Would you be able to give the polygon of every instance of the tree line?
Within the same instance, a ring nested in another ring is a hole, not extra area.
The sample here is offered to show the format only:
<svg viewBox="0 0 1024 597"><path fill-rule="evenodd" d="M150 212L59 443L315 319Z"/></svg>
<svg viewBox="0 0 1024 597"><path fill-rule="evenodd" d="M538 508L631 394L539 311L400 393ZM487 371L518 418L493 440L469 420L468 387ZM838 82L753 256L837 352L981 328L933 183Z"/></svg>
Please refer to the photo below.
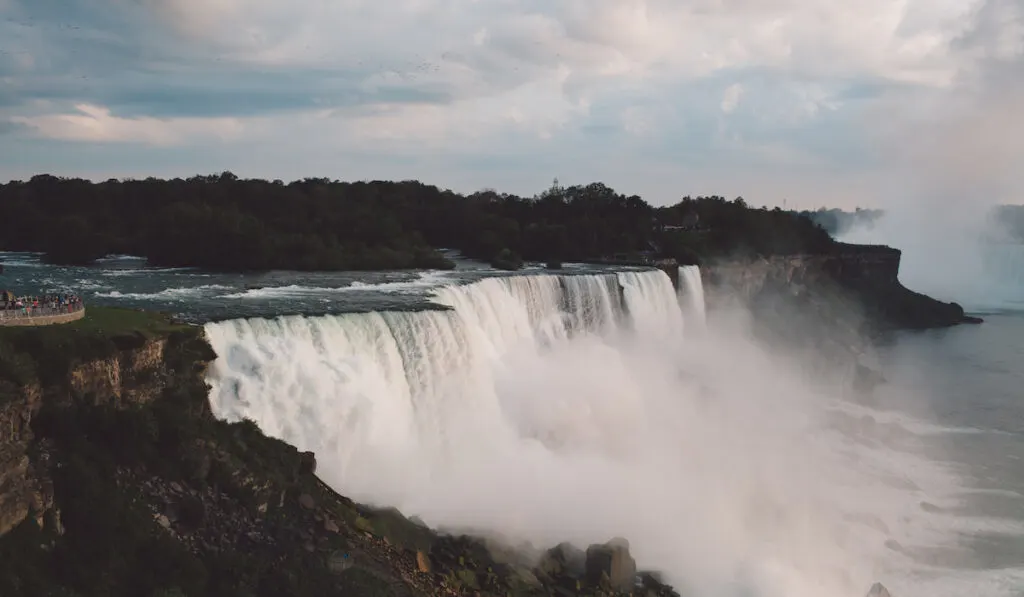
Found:
<svg viewBox="0 0 1024 597"><path fill-rule="evenodd" d="M599 182L565 187L557 183L537 196L525 197L489 190L464 195L416 181L339 182L320 177L290 182L244 179L227 172L181 179L110 180L99 182L46 175L0 185L0 250L41 252L50 263L87 264L110 253L145 256L153 266L188 266L225 270L356 270L454 267L440 249L456 249L464 255L514 269L524 260L549 262L652 258L675 258L686 264L723 255L761 255L826 252L835 248L829 233L806 216L788 211L750 208L742 198L684 197L674 206L654 208L637 195L624 195Z"/></svg>

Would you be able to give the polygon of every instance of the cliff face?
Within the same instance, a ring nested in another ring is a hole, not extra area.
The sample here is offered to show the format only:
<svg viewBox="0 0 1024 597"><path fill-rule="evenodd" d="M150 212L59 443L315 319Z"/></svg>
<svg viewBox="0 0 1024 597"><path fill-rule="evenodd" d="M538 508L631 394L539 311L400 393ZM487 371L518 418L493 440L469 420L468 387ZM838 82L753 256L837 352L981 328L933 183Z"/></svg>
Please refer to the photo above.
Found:
<svg viewBox="0 0 1024 597"><path fill-rule="evenodd" d="M839 245L839 250L831 254L784 256L748 261L721 261L702 268L709 301L713 304L733 297L749 304L763 300L768 294L807 298L816 296L819 301L829 301L852 311L872 328L911 328L918 329L949 326L961 323L975 323L981 320L966 316L962 308L954 303L944 303L905 288L898 280L901 251L888 247L848 245Z"/></svg>
<svg viewBox="0 0 1024 597"><path fill-rule="evenodd" d="M111 404L121 409L145 405L156 399L165 388L187 380L176 380L176 374L168 365L165 353L168 345L167 338L136 340L133 346L118 350L106 357L93 360L72 361L65 377L56 383L44 383L34 380L19 387L8 387L0 407L0 478L0 537L32 516L40 526L60 525L60 511L54 504L54 490L48 467L49 449L47 438L38 438L33 426L42 409L62 409L77 405Z"/></svg>
<svg viewBox="0 0 1024 597"><path fill-rule="evenodd" d="M870 339L880 332L892 329L917 329L949 326L978 320L967 317L959 305L941 302L907 289L898 280L901 252L887 247L840 245L841 250L832 254L785 256L746 261L720 261L702 266L706 297L710 310L737 302L752 313L755 334L772 346L785 347L800 357L800 362L816 374L835 378L859 391L869 391L884 380L876 371L880 368Z"/></svg>
<svg viewBox="0 0 1024 597"><path fill-rule="evenodd" d="M5 534L34 512L40 525L43 521L42 514L51 508L53 500L52 484L33 465L29 456L29 448L34 438L30 422L42 403L38 386L24 388L20 401L14 400L0 405L0 535Z"/></svg>

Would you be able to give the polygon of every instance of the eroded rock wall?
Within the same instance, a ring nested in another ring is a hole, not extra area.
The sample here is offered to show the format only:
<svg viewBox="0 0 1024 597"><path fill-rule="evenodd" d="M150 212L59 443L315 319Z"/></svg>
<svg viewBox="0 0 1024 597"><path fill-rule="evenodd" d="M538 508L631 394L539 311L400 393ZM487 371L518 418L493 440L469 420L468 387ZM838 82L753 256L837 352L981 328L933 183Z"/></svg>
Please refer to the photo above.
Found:
<svg viewBox="0 0 1024 597"><path fill-rule="evenodd" d="M168 338L157 338L144 341L137 346L119 350L109 357L76 363L72 366L65 379L45 385L35 382L11 389L1 394L6 397L0 403L0 537L33 515L42 527L48 522L59 525L59 512L55 511L53 485L48 472L48 456L45 443L34 441L33 422L44 405L67 405L79 400L91 405L106 404L118 407L148 403L157 398L169 384L173 384L178 373L168 364ZM203 372L190 370L184 373L194 376Z"/></svg>

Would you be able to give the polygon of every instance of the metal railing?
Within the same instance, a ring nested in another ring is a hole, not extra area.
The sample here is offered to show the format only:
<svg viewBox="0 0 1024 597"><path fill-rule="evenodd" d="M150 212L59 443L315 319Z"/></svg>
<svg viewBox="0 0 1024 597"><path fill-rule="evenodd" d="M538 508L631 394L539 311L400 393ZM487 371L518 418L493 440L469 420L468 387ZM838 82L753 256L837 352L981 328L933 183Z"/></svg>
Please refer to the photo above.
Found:
<svg viewBox="0 0 1024 597"><path fill-rule="evenodd" d="M84 309L84 304L79 303L71 305L66 305L55 307L16 307L6 308L0 304L0 324L6 321L15 320L40 318L71 314L80 311Z"/></svg>

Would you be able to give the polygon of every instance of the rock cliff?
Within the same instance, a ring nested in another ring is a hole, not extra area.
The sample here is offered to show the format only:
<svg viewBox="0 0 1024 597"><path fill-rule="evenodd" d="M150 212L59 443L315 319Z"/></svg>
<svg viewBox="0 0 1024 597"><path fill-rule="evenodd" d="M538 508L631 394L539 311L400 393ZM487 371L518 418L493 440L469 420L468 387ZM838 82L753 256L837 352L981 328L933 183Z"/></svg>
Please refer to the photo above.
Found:
<svg viewBox="0 0 1024 597"><path fill-rule="evenodd" d="M873 339L888 330L942 327L981 321L966 315L960 305L938 301L905 288L898 280L901 252L888 246L841 245L830 254L781 256L750 260L722 260L702 265L706 300L711 311L738 303L752 313L755 333L773 347L787 347L800 358L801 365L817 374L839 377L859 391L869 391L884 380L878 372L879 366L873 347Z"/></svg>
<svg viewBox="0 0 1024 597"><path fill-rule="evenodd" d="M20 400L9 400L0 405L0 501L0 535L5 534L35 512L38 525L43 523L42 514L52 508L53 497L52 486L33 464L29 456L29 449L34 438L31 427L31 422L41 403L39 387L25 387Z"/></svg>
<svg viewBox="0 0 1024 597"><path fill-rule="evenodd" d="M89 350L76 357L50 360L49 347L39 341L36 329L8 330L0 338L0 350L6 353L0 361L0 474L0 537L30 517L41 527L49 520L60 527L60 510L54 503L54 487L50 473L52 441L36 433L40 411L109 404L124 409L144 406L158 398L165 389L174 385L193 383L191 379L199 369L184 370L185 379L169 365L175 361L167 352L177 352L173 357L191 359L196 355L180 353L198 350L202 358L212 355L212 350L198 343L196 338L179 333L157 338L131 334L104 338L97 336L89 338L80 348ZM200 360L197 367L204 367L206 363ZM44 332L53 337L52 329Z"/></svg>
<svg viewBox="0 0 1024 597"><path fill-rule="evenodd" d="M729 297L736 297L747 303L755 303L768 295L806 298L814 296L817 300L841 303L844 308L852 308L865 323L875 329L909 328L916 329L953 326L962 323L979 323L979 319L967 316L960 305L936 300L906 288L898 281L901 253L898 249L882 246L838 244L836 250L828 254L812 255L775 256L765 259L738 261L723 260L708 264L702 269L709 302L714 303ZM840 295L852 300L841 300Z"/></svg>
<svg viewBox="0 0 1024 597"><path fill-rule="evenodd" d="M229 424L214 419L209 411L204 371L214 356L199 327L174 326L155 316L147 324L115 310L94 310L107 323L91 328L89 318L60 330L38 328L0 333L0 543L0 593L3 597L133 595L148 597L331 595L378 597L432 595L677 595L654 574L638 572L624 539L579 550L565 546L539 553L505 549L478 538L440 534L396 511L367 508L336 493L316 477L316 456L264 436L252 422ZM570 565L564 554L580 554Z"/></svg>

